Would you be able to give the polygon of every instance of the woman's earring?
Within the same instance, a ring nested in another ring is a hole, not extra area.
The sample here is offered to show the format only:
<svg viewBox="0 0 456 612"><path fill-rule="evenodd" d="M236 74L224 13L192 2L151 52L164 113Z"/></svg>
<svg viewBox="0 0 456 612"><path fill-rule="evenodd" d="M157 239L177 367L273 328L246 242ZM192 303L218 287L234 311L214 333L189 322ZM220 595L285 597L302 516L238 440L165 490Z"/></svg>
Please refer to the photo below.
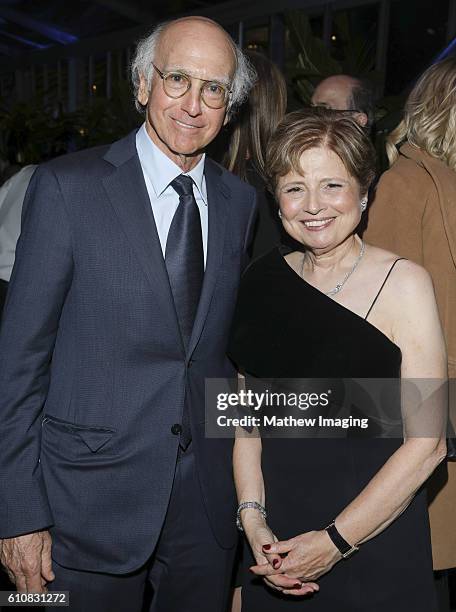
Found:
<svg viewBox="0 0 456 612"><path fill-rule="evenodd" d="M367 198L363 198L365 199L362 199L360 204L361 206L361 212L364 212L366 210L367 206Z"/></svg>
<svg viewBox="0 0 456 612"><path fill-rule="evenodd" d="M280 219L282 219L282 213L280 209L278 209L277 213Z"/></svg>

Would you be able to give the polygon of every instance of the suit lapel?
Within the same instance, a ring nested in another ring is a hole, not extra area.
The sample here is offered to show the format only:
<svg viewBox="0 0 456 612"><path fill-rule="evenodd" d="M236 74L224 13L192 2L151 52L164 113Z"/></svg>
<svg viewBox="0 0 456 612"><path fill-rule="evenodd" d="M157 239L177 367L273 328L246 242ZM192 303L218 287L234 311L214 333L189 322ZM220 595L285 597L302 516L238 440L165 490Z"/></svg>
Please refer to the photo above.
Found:
<svg viewBox="0 0 456 612"><path fill-rule="evenodd" d="M206 158L205 167L205 174L208 203L208 236L207 259L202 290L188 350L188 358L192 354L198 342L202 332L216 284L218 271L222 261L226 228L227 212L227 200L230 195L230 189L221 179L222 170L210 159Z"/></svg>
<svg viewBox="0 0 456 612"><path fill-rule="evenodd" d="M113 144L104 158L116 167L113 173L103 179L104 186L112 206L144 273L152 287L158 308L168 320L167 328L176 330L176 343L182 343L172 295L156 226L142 170L136 150L135 132L123 139Z"/></svg>

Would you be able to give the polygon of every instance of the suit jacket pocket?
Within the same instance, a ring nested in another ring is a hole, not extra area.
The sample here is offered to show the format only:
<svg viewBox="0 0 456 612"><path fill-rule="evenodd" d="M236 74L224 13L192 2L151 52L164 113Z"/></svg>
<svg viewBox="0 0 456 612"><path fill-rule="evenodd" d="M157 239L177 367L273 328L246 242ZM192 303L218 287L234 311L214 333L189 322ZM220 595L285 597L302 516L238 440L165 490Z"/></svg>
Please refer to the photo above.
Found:
<svg viewBox="0 0 456 612"><path fill-rule="evenodd" d="M62 451L66 448L70 451L75 451L77 456L81 456L84 453L78 452L78 447L82 442L91 453L97 453L110 441L116 432L113 428L97 426L87 426L66 421L48 414L44 414L42 422L43 430L50 430L51 435L58 436L60 440L64 439L64 444L58 444Z"/></svg>

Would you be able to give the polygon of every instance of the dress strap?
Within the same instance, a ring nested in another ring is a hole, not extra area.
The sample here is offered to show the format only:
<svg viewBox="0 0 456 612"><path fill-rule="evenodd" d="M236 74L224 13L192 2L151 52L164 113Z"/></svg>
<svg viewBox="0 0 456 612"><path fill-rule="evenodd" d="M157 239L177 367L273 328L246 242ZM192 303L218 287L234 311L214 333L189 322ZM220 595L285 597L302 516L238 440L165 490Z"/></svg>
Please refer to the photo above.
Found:
<svg viewBox="0 0 456 612"><path fill-rule="evenodd" d="M397 258L393 263L390 268L383 282L372 303L364 319L367 320L367 319L373 308L377 300L387 281L393 269L398 261L406 259L407 258Z"/></svg>

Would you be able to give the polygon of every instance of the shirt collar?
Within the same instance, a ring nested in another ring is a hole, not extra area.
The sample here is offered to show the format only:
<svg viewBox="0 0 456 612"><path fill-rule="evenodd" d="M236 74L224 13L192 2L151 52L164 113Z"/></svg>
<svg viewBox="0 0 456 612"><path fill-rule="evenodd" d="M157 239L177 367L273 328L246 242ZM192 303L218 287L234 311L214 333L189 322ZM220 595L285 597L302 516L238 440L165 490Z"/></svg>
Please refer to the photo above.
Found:
<svg viewBox="0 0 456 612"><path fill-rule="evenodd" d="M136 146L141 165L151 184L157 198L160 197L174 179L182 173L182 169L176 164L157 147L148 134L145 122L138 131L136 135ZM204 153L196 166L186 174L192 178L201 198L207 207L207 198L205 181L204 177L205 155Z"/></svg>

